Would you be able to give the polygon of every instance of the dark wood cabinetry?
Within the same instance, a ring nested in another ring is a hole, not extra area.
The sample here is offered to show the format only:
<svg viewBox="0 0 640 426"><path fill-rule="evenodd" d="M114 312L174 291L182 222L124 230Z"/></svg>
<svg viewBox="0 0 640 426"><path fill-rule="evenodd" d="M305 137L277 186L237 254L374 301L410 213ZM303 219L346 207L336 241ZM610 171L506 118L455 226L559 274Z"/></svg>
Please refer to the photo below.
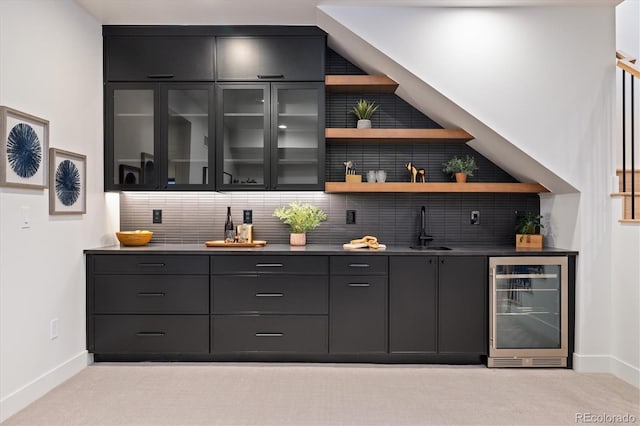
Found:
<svg viewBox="0 0 640 426"><path fill-rule="evenodd" d="M346 353L350 354L361 353L386 353L387 341L387 257L355 256L332 256L330 262L330 352L335 354Z"/></svg>
<svg viewBox="0 0 640 426"><path fill-rule="evenodd" d="M462 257L449 256L438 259L438 351L442 354L478 353L487 355L488 348L487 331L488 327L487 310L488 284L487 258L483 256L476 256Z"/></svg>
<svg viewBox="0 0 640 426"><path fill-rule="evenodd" d="M438 258L434 256L420 256L410 257L390 256L389 261L389 353L437 353L437 311L438 301L437 296Z"/></svg>
<svg viewBox="0 0 640 426"><path fill-rule="evenodd" d="M324 256L282 256L260 255L234 256L223 255L211 257L212 314L212 352L216 354L257 352L262 353L276 352L292 354L309 353L328 353L328 258Z"/></svg>
<svg viewBox="0 0 640 426"><path fill-rule="evenodd" d="M105 80L110 81L214 81L214 37L174 36L112 36L104 38L105 59L104 64Z"/></svg>
<svg viewBox="0 0 640 426"><path fill-rule="evenodd" d="M217 48L217 80L222 81L315 81L324 82L324 73L325 49L326 41L324 36L253 36L251 37L220 37L216 38Z"/></svg>
<svg viewBox="0 0 640 426"><path fill-rule="evenodd" d="M105 26L104 31L105 135L105 190L322 190L324 186L324 64L326 35L318 28L262 27L129 27ZM223 82L244 82L235 86ZM215 99L217 81L219 100Z"/></svg>
<svg viewBox="0 0 640 426"><path fill-rule="evenodd" d="M220 359L409 362L479 362L488 350L488 275L487 256L461 255L308 254L159 254L129 252L116 254L87 254L87 348L100 360L123 359L215 360ZM570 278L574 266L570 263Z"/></svg>

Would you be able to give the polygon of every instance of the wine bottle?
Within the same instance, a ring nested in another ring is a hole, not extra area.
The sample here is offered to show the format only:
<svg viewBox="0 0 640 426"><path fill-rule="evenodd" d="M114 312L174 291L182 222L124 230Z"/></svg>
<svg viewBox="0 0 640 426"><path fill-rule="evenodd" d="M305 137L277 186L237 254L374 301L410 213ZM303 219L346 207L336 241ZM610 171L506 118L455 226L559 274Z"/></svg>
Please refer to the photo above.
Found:
<svg viewBox="0 0 640 426"><path fill-rule="evenodd" d="M229 205L227 208L227 215L225 225L225 229L224 233L225 237L225 242L228 243L233 243L235 240L235 229L233 223L233 221L231 215L231 208Z"/></svg>

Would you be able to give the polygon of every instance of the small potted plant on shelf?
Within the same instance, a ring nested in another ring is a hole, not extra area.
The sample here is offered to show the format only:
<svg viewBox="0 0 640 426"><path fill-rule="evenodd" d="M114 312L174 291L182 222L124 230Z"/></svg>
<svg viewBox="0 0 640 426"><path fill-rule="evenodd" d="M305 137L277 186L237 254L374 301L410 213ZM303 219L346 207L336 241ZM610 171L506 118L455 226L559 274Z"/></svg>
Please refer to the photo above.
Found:
<svg viewBox="0 0 640 426"><path fill-rule="evenodd" d="M443 172L450 174L456 178L456 182L462 183L466 182L468 176L473 176L474 171L478 169L474 157L468 155L464 158L455 156L443 164Z"/></svg>
<svg viewBox="0 0 640 426"><path fill-rule="evenodd" d="M352 108L352 112L358 119L357 128L371 128L371 118L374 112L378 111L379 105L375 105L375 102L362 99L360 99L355 107Z"/></svg>
<svg viewBox="0 0 640 426"><path fill-rule="evenodd" d="M539 214L528 212L518 220L516 231L516 248L518 249L522 248L529 249L542 249L543 245L543 235L539 234L540 230L543 226L541 222L542 216Z"/></svg>
<svg viewBox="0 0 640 426"><path fill-rule="evenodd" d="M305 204L294 201L290 203L288 207L275 208L273 215L279 219L290 227L290 244L293 246L302 246L306 245L306 232L313 230L320 225L320 223L327 220L327 214L319 208L309 204Z"/></svg>

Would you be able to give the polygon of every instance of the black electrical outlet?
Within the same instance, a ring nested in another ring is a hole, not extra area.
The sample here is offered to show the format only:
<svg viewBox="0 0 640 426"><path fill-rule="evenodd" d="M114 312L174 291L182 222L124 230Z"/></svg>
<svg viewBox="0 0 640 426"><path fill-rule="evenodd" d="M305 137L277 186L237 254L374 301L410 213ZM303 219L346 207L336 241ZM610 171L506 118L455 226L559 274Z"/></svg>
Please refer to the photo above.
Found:
<svg viewBox="0 0 640 426"><path fill-rule="evenodd" d="M346 224L356 224L356 211L354 210L347 210L346 213Z"/></svg>
<svg viewBox="0 0 640 426"><path fill-rule="evenodd" d="M252 224L252 210L243 210L243 223L246 224Z"/></svg>
<svg viewBox="0 0 640 426"><path fill-rule="evenodd" d="M152 214L152 223L157 224L161 224L162 222L162 210L160 209L153 209Z"/></svg>

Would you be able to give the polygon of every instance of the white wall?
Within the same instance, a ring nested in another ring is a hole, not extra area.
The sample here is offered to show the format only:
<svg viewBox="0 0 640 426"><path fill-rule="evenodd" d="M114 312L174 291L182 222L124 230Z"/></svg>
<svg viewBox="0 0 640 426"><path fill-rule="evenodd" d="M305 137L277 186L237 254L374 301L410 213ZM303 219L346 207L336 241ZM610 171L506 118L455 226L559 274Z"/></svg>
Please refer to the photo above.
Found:
<svg viewBox="0 0 640 426"><path fill-rule="evenodd" d="M629 340L629 336L640 336L640 261L640 224L618 223L617 219L622 217L622 201L619 197L611 200L613 211L612 248L611 256L612 262L612 327L611 368L620 377L635 377L634 385L640 387L640 376L637 371L640 364L640 345L637 338ZM640 0L627 0L616 7L616 48L640 60ZM640 169L640 86L637 78L635 90L636 96L636 167ZM619 138L621 131L621 91L620 74L618 70L617 131ZM616 166L621 167L621 148L620 139L616 141ZM627 76L627 89L631 81ZM631 164L628 158L627 167Z"/></svg>
<svg viewBox="0 0 640 426"><path fill-rule="evenodd" d="M359 8L321 5L320 10L447 98L577 189L575 194L543 196L541 207L545 215L548 240L555 246L579 251L577 278L576 369L611 371L614 324L626 330L635 317L614 318L612 293L618 290L612 281L611 240L613 216L609 194L614 161L613 137L615 132L615 16L613 7L467 8ZM620 376L633 383L637 381L640 362L633 358L627 361L632 375ZM626 335L627 346L638 346L639 335ZM456 115L449 118L456 125Z"/></svg>
<svg viewBox="0 0 640 426"><path fill-rule="evenodd" d="M88 365L85 347L85 277L82 249L104 245L112 241L103 189L101 25L71 0L1 0L0 5L0 104L50 120L50 146L87 155L87 214L64 217L48 215L48 190L0 189L0 422ZM24 205L30 209L31 229L20 229L20 210ZM59 319L59 338L49 340L49 325L52 318Z"/></svg>

